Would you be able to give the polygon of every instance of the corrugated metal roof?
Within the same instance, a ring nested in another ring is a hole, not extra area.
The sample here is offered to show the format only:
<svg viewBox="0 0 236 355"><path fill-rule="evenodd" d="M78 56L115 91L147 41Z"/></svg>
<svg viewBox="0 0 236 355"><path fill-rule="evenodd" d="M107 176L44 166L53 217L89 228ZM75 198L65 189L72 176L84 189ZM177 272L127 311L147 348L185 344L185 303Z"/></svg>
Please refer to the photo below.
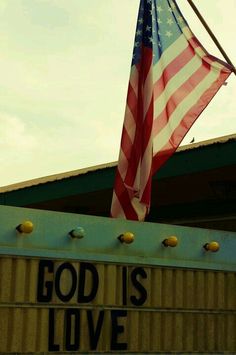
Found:
<svg viewBox="0 0 236 355"><path fill-rule="evenodd" d="M116 160L115 162L112 162L75 170L47 176L29 180L18 183L0 187L0 193L8 192L17 190L38 185L56 181L74 177L96 171L115 167L117 164ZM232 140L236 141L236 134L234 134L207 140L182 146L177 149L177 153L181 152L195 149L207 146L214 144L220 144L225 143Z"/></svg>
<svg viewBox="0 0 236 355"><path fill-rule="evenodd" d="M29 180L18 183L0 187L0 193L12 191L20 189L37 185L52 182L69 178L85 174L93 171L100 170L107 168L111 168L115 166L116 166L117 162L112 162L110 163L102 164L90 167L75 170L47 176Z"/></svg>

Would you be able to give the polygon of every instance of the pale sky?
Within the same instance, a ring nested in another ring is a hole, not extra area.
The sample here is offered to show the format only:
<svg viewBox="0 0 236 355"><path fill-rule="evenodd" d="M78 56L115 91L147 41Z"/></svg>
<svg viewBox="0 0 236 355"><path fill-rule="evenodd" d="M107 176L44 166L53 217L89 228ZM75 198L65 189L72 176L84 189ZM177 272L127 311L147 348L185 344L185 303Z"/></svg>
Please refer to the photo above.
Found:
<svg viewBox="0 0 236 355"><path fill-rule="evenodd" d="M6 185L34 178L110 162L118 160L118 155L126 100L139 0L0 0L0 169L0 186ZM223 86L210 104L191 129L183 143L188 144L193 137L198 141L236 133L236 78L232 73L227 86ZM236 64L235 18L236 10L236 0L193 0L230 58ZM223 58L199 22L186 0L176 0L194 33L210 53Z"/></svg>

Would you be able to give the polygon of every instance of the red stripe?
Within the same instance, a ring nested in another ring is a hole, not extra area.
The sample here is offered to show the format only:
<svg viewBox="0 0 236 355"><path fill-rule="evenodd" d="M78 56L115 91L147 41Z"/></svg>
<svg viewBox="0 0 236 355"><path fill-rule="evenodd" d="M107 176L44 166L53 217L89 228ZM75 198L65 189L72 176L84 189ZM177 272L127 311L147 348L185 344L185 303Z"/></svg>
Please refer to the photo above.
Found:
<svg viewBox="0 0 236 355"><path fill-rule="evenodd" d="M131 203L131 199L129 195L128 191L125 186L120 174L118 170L117 170L115 182L115 192L118 199L123 209L123 211L127 219L133 220L137 220L138 218L138 216Z"/></svg>
<svg viewBox="0 0 236 355"><path fill-rule="evenodd" d="M145 213L144 205L149 207L151 198L151 182L153 173L163 165L166 160L172 155L193 123L208 104L232 71L218 59L216 60L224 66L220 74L220 70L216 67L212 69L217 73L219 72L219 79L214 82L211 87L203 92L200 99L194 103L188 113L178 118L182 121L174 131L170 124L169 119L174 110L184 99L188 101L188 96L211 70L211 65L216 59L209 55L207 53L196 38L192 37L185 43L189 46L170 63L164 68L160 79L155 83L152 82L152 50L149 48L142 48L140 56L141 60L132 71L128 88L126 112L121 144L120 158L116 175L113 198L114 205L112 211L114 217L124 215L127 219L138 220L143 220ZM179 87L176 87L171 96L165 104L165 108L155 120L155 124L153 127L153 119L155 116L153 103L161 94L170 80L185 66L186 66L195 55L202 61L201 68L196 69L194 74ZM165 127L170 129L170 138L166 145L153 157L152 147L153 143L152 140L154 135L158 140L158 133ZM196 48L200 48L197 54ZM201 59L205 52L206 56ZM146 113L144 118L144 108ZM135 203L133 208L133 205L135 197Z"/></svg>
<svg viewBox="0 0 236 355"><path fill-rule="evenodd" d="M121 147L123 152L127 159L128 160L129 160L132 148L132 141L124 125L123 128L121 142Z"/></svg>
<svg viewBox="0 0 236 355"><path fill-rule="evenodd" d="M130 83L129 84L128 88L127 101L127 105L128 105L131 112L136 122L137 120L137 97L135 92L132 87Z"/></svg>
<svg viewBox="0 0 236 355"><path fill-rule="evenodd" d="M145 57L145 62L143 62L139 73L138 92L137 118L135 130L135 136L131 153L132 159L129 160L129 164L125 180L125 182L128 186L132 186L135 180L137 169L139 165L142 154L142 149L144 136L143 135L143 131L145 120L143 116L143 95L146 95L143 91L146 79L152 65L152 49L143 47L142 50L142 57ZM128 104L129 106L129 101Z"/></svg>
<svg viewBox="0 0 236 355"><path fill-rule="evenodd" d="M172 134L170 138L168 143L153 157L153 174L166 162L175 151L191 127L202 112L207 106L230 74L230 72L226 72L225 68L221 71L217 80L203 93L201 97L191 108L186 114L183 118L181 122Z"/></svg>
<svg viewBox="0 0 236 355"><path fill-rule="evenodd" d="M152 167L151 167L149 176L145 187L142 195L140 201L147 206L150 207L151 195L152 178L153 173L152 171Z"/></svg>
<svg viewBox="0 0 236 355"><path fill-rule="evenodd" d="M207 52L202 45L198 39L194 36L192 36L192 37L188 39L188 42L195 51L197 48L201 48L205 53L206 55L207 53Z"/></svg>
<svg viewBox="0 0 236 355"><path fill-rule="evenodd" d="M154 100L156 100L162 93L170 79L176 75L182 67L184 67L195 55L195 53L191 47L192 46L188 46L183 52L170 63L167 65L158 81L154 84Z"/></svg>
<svg viewBox="0 0 236 355"><path fill-rule="evenodd" d="M169 118L179 104L187 97L204 78L208 75L209 71L209 65L203 62L202 64L195 73L193 73L191 77L177 89L169 99L167 103L165 108L159 116L154 119L153 130L153 135L155 136L168 124Z"/></svg>
<svg viewBox="0 0 236 355"><path fill-rule="evenodd" d="M143 126L143 136L142 153L142 159L144 155L147 147L149 143L150 139L152 135L153 127L153 114L154 116L153 109L154 111L153 102L153 96L152 96L148 111L147 112Z"/></svg>

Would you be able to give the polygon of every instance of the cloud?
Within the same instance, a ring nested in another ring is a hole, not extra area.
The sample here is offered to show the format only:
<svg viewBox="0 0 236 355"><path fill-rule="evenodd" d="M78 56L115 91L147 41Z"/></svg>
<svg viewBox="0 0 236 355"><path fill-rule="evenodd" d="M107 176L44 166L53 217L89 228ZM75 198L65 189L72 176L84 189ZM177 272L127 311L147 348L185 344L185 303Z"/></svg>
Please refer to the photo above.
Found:
<svg viewBox="0 0 236 355"><path fill-rule="evenodd" d="M19 155L22 151L34 149L37 143L35 137L30 133L28 128L23 121L19 117L6 114L0 112L0 144L1 152L5 151L8 153L13 151L18 153Z"/></svg>
<svg viewBox="0 0 236 355"><path fill-rule="evenodd" d="M25 180L28 175L32 165L36 164L34 157L34 152L37 151L38 143L37 138L31 133L29 128L20 117L14 116L1 112L0 113L0 161L1 167L0 182L0 186L5 185L19 181Z"/></svg>
<svg viewBox="0 0 236 355"><path fill-rule="evenodd" d="M54 125L43 125L39 126L36 121L23 118L5 113L0 113L0 149L1 153L0 158L1 167L0 186L43 176L95 165L116 160L117 159L120 136L114 129L114 125L108 122L96 120L88 122L83 128L79 127L75 120L69 124L64 123L60 124L56 121Z"/></svg>
<svg viewBox="0 0 236 355"><path fill-rule="evenodd" d="M0 95L0 130L1 166L0 185L55 173L113 161L117 159L123 122L134 36L139 0L95 0L91 2L74 0L20 0L14 1L0 0L0 74L1 78ZM236 131L235 117L236 105L233 94L236 90L233 77L227 87L222 88L190 131L189 135L195 135L197 140L206 139L213 136L231 133ZM219 23L214 22L213 31L217 27L224 44L230 45L229 56L235 52L232 42L233 24L232 20L234 12L230 11ZM208 48L210 40L185 0L178 1L196 35L200 34L202 43ZM209 0L205 2L196 0L196 4L207 19L216 21L222 0ZM228 0L230 9L234 9L235 0ZM231 33L224 29L231 29Z"/></svg>

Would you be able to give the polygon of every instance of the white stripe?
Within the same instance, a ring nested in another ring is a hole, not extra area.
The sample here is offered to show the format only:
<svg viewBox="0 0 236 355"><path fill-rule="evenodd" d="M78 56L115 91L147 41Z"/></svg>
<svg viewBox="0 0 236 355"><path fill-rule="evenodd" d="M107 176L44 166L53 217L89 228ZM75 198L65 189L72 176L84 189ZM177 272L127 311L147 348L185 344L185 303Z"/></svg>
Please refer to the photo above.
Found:
<svg viewBox="0 0 236 355"><path fill-rule="evenodd" d="M139 158L139 162L136 172L135 179L133 184L133 188L137 193L138 191L139 197L140 195L140 176L141 172L140 167L140 160Z"/></svg>
<svg viewBox="0 0 236 355"><path fill-rule="evenodd" d="M212 61L207 58L208 54L208 53L201 45L198 47L194 48L196 54L202 58L205 57L204 60L206 62L210 64L212 68L219 70L226 69L224 65L217 61L214 61L212 64ZM182 28L183 33L187 40L192 39L190 38L194 37L193 33L191 31L188 27L183 27L185 28Z"/></svg>
<svg viewBox="0 0 236 355"><path fill-rule="evenodd" d="M208 55L207 51L199 44L199 46L198 47L194 47L194 50L197 55L201 58L202 58L207 55ZM184 27L182 30L184 35L185 35L186 39L189 40L193 37L194 37L193 33L191 31L188 27Z"/></svg>
<svg viewBox="0 0 236 355"><path fill-rule="evenodd" d="M122 179L124 181L127 171L128 165L128 160L126 158L125 154L124 154L122 149L120 149L118 164L118 169Z"/></svg>
<svg viewBox="0 0 236 355"><path fill-rule="evenodd" d="M147 77L145 81L144 89L143 100L144 100L143 105L144 103L143 112L144 110L143 121L149 108L153 93L153 79L152 64L151 67L150 66L149 71Z"/></svg>
<svg viewBox="0 0 236 355"><path fill-rule="evenodd" d="M189 27L186 26L182 28L182 31L184 35L187 40L191 39L193 37L193 33L191 31Z"/></svg>
<svg viewBox="0 0 236 355"><path fill-rule="evenodd" d="M188 47L188 43L184 35L181 35L175 42L164 51L159 60L153 67L153 82L156 82L161 76L166 66L170 63Z"/></svg>
<svg viewBox="0 0 236 355"><path fill-rule="evenodd" d="M191 107L195 105L202 95L212 84L216 80L220 73L214 71L210 71L209 73L183 101L178 105L176 109L171 115L169 119L168 123L153 140L153 147L154 155L158 153L168 142L171 136L175 130L179 125L181 121L185 115L191 108Z"/></svg>
<svg viewBox="0 0 236 355"><path fill-rule="evenodd" d="M139 199L140 198L141 198L144 191L146 187L146 185L148 181L151 170L152 164L152 156L153 158L152 151L152 146L153 142L152 141L152 137L150 137L147 148L146 149L142 161L140 160L137 168L136 173L135 179L133 185L133 189L138 192Z"/></svg>
<svg viewBox="0 0 236 355"><path fill-rule="evenodd" d="M145 189L150 175L152 164L152 156L153 158L152 145L153 147L152 135L151 135L146 149L142 160L141 171L140 184L141 182L141 195L142 195Z"/></svg>
<svg viewBox="0 0 236 355"><path fill-rule="evenodd" d="M139 199L137 197L133 197L131 200L131 203L136 212L138 216L138 220L141 221L143 221L145 219L147 208L144 204L140 203Z"/></svg>
<svg viewBox="0 0 236 355"><path fill-rule="evenodd" d="M111 208L111 215L117 217L122 218L126 218L124 212L123 213L123 208L118 199L116 195L115 191L113 191L113 196Z"/></svg>
<svg viewBox="0 0 236 355"><path fill-rule="evenodd" d="M133 89L135 93L135 94L137 98L138 92L138 79L139 73L135 65L131 67L130 78L129 82Z"/></svg>
<svg viewBox="0 0 236 355"><path fill-rule="evenodd" d="M133 115L128 105L126 107L124 123L124 126L129 136L132 143L133 143L135 134L135 129L136 123L134 119Z"/></svg>
<svg viewBox="0 0 236 355"><path fill-rule="evenodd" d="M195 55L192 59L177 72L175 76L170 79L161 95L157 98L154 104L154 116L155 118L159 116L166 106L167 101L168 101L173 94L178 90L180 86L186 82L202 65L202 61L196 56Z"/></svg>

